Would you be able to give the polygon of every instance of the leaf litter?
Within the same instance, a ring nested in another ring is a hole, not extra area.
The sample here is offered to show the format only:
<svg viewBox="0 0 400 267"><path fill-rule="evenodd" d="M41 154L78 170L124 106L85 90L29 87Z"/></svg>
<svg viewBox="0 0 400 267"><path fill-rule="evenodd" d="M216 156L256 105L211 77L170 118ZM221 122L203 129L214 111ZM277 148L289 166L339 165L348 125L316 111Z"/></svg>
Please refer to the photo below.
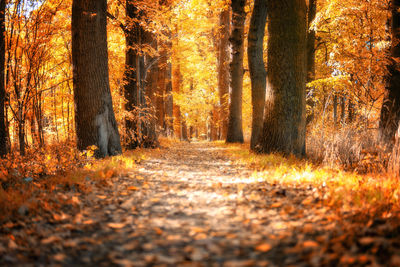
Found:
<svg viewBox="0 0 400 267"><path fill-rule="evenodd" d="M341 214L332 206L327 204L316 191L306 186L252 179L256 170L229 158L226 153L226 149L210 143L174 143L170 146L148 152L148 159L143 160L126 174L116 176L110 175L104 186L93 185L87 192L56 192L61 200L53 208L49 207L32 214L28 211L2 222L0 229L0 266L51 265L73 266L77 265L158 266L306 266L400 266L400 234L399 217L392 213L384 218L370 216L368 220L350 211Z"/></svg>

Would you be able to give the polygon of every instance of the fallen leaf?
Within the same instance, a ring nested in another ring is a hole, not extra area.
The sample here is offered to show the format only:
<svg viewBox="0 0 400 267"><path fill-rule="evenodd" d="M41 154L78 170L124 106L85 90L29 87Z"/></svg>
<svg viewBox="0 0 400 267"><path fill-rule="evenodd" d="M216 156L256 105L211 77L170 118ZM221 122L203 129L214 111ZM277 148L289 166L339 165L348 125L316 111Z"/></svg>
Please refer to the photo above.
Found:
<svg viewBox="0 0 400 267"><path fill-rule="evenodd" d="M126 189L128 190L135 191L139 190L139 188L135 186L130 186Z"/></svg>
<svg viewBox="0 0 400 267"><path fill-rule="evenodd" d="M282 203L280 202L275 202L277 203L273 203L271 206L271 208L278 208L282 206Z"/></svg>
<svg viewBox="0 0 400 267"><path fill-rule="evenodd" d="M262 243L264 244L261 244L255 247L257 248L254 248L258 251L265 252L269 251L272 247L271 245L267 243Z"/></svg>
<svg viewBox="0 0 400 267"><path fill-rule="evenodd" d="M319 247L319 244L316 242L311 240L306 240L308 241L304 241L302 244L303 247L306 248L315 248Z"/></svg>
<svg viewBox="0 0 400 267"><path fill-rule="evenodd" d="M123 229L121 228L125 227L125 223L108 223L107 226L113 229Z"/></svg>
<svg viewBox="0 0 400 267"><path fill-rule="evenodd" d="M371 245L373 242L374 244L375 238L371 237L362 237L364 238L360 238L358 241L361 245L366 246Z"/></svg>
<svg viewBox="0 0 400 267"><path fill-rule="evenodd" d="M61 241L61 238L57 236L51 236L47 238L41 240L41 244L46 245L52 243Z"/></svg>
<svg viewBox="0 0 400 267"><path fill-rule="evenodd" d="M161 229L157 227L156 228L155 226L154 231L157 233L155 234L162 235L163 232L162 229Z"/></svg>
<svg viewBox="0 0 400 267"><path fill-rule="evenodd" d="M60 262L65 260L66 256L65 254L60 253L53 256L53 258L54 260L59 261L60 261Z"/></svg>

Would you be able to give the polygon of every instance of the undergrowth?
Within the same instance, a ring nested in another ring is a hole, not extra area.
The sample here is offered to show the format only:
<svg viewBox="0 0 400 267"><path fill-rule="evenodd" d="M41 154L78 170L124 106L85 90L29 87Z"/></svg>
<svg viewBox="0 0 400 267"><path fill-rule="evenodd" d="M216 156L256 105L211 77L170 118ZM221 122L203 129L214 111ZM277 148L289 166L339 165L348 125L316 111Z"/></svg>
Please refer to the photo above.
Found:
<svg viewBox="0 0 400 267"><path fill-rule="evenodd" d="M6 158L0 160L0 220L12 216L25 215L27 209L30 214L38 211L42 208L47 209L51 209L51 205L57 202L51 193L74 191L84 193L91 190L92 185L100 186L107 185L110 178L125 174L135 167L135 164L145 157L144 151L140 149L133 151L126 151L123 155L111 157L99 160L94 158L94 148L83 152L79 152L72 144L66 144L46 147L41 149L31 150L24 156L17 154L10 155Z"/></svg>
<svg viewBox="0 0 400 267"><path fill-rule="evenodd" d="M251 166L255 171L253 175L254 182L266 181L271 184L278 184L289 187L299 187L315 191L315 200L321 200L325 205L333 207L340 213L345 214L350 212L364 215L368 217L373 216L378 216L389 217L400 211L399 198L400 200L400 182L398 178L385 174L362 174L337 168L333 168L327 165L315 164L308 160L295 158L294 156L284 157L278 154L257 154L250 151L248 144L238 145L217 143L225 147L230 157L240 164Z"/></svg>

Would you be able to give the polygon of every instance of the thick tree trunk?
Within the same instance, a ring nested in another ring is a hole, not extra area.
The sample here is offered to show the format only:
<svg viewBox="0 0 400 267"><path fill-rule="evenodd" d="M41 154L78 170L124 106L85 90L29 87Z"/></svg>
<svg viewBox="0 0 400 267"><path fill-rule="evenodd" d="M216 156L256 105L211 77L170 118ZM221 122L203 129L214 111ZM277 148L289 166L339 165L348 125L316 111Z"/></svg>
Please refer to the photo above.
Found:
<svg viewBox="0 0 400 267"><path fill-rule="evenodd" d="M400 115L400 65L398 62L400 58L400 0L391 0L391 6L390 6L392 14L391 23L391 39L390 62L387 68L388 72L384 98L381 110L380 121L380 125L379 125L382 141L393 144L395 134L399 125Z"/></svg>
<svg viewBox="0 0 400 267"><path fill-rule="evenodd" d="M157 58L146 55L144 58L143 84L143 88L140 90L144 93L142 95L141 106L145 108L146 113L145 115L146 119L143 126L144 130L143 129L144 134L143 139L142 146L146 148L152 147L153 148L158 146L158 139L156 131L156 114L154 105L156 101L157 82L158 74L158 69ZM147 31L144 34L144 43L150 46L155 50L157 50L157 42L151 32Z"/></svg>
<svg viewBox="0 0 400 267"><path fill-rule="evenodd" d="M229 93L229 62L230 58L229 51L229 45L230 23L230 10L231 9L227 8L221 12L220 17L220 34L218 52L218 78L219 100L220 108L219 115L220 119L221 139L226 139L227 135L228 123L228 109L229 105L228 101Z"/></svg>
<svg viewBox="0 0 400 267"><path fill-rule="evenodd" d="M248 61L251 81L252 103L252 129L250 146L251 150L255 150L261 134L263 125L264 110L266 89L266 71L264 66L263 53L263 45L267 13L267 0L255 0L253 11L251 18L248 39Z"/></svg>
<svg viewBox="0 0 400 267"><path fill-rule="evenodd" d="M7 133L5 111L5 100L6 96L5 87L5 33L5 12L6 0L0 0L0 156L2 157L7 154Z"/></svg>
<svg viewBox="0 0 400 267"><path fill-rule="evenodd" d="M80 0L74 0L72 7L72 51L73 67L74 99L76 108L75 113L77 140L78 149L83 150L94 145L98 147L96 155L100 157L119 154L122 152L120 143L120 139L113 109L109 83L106 21L106 16L107 4L106 0L92 0L88 1Z"/></svg>
<svg viewBox="0 0 400 267"><path fill-rule="evenodd" d="M315 78L315 45L316 35L315 31L311 28L311 24L314 20L316 16L316 10L317 0L309 0L308 11L308 20L307 27L308 25L307 44L307 83L312 82ZM306 88L308 98L306 104L310 107L311 113L307 115L306 122L309 123L313 120L315 116L314 112L315 104L313 97L314 88Z"/></svg>
<svg viewBox="0 0 400 267"><path fill-rule="evenodd" d="M309 0L308 11L308 21L307 25L308 29L307 38L307 82L312 82L315 78L315 43L316 35L315 30L311 29L311 25L314 20L316 16L316 10L317 0Z"/></svg>
<svg viewBox="0 0 400 267"><path fill-rule="evenodd" d="M269 19L268 28L268 58L267 71L268 75L266 105L263 132L260 143L260 151L265 153L276 152L301 156L305 154L305 103L306 67L306 5L305 0L268 0L268 15ZM285 13L281 14L284 9Z"/></svg>
<svg viewBox="0 0 400 267"><path fill-rule="evenodd" d="M242 102L243 80L243 74L244 72L243 67L244 45L244 26L246 15L244 11L246 0L232 0L231 6L232 8L232 31L230 39L232 50L232 57L230 65L230 89L231 87L230 98L227 137L226 142L231 143L243 143L242 116Z"/></svg>
<svg viewBox="0 0 400 267"><path fill-rule="evenodd" d="M140 99L140 84L141 80L140 76L141 74L140 63L139 65L140 58L137 47L141 40L141 29L137 22L133 21L137 16L137 9L131 1L126 1L126 13L128 26L125 32L126 48L125 56L124 89L124 96L126 100L125 109L129 115L125 117L125 144L127 148L134 149L140 145L141 134L138 120Z"/></svg>

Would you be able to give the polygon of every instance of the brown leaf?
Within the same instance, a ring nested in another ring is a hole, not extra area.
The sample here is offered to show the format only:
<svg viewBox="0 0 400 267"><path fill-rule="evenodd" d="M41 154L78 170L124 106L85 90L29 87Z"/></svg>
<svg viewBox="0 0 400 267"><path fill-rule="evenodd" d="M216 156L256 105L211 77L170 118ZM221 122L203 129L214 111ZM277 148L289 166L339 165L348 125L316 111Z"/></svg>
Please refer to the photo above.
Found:
<svg viewBox="0 0 400 267"><path fill-rule="evenodd" d="M65 260L66 256L65 254L60 253L53 256L54 261L55 260L60 262Z"/></svg>
<svg viewBox="0 0 400 267"><path fill-rule="evenodd" d="M361 245L366 246L371 245L373 242L374 244L375 238L371 237L362 237L364 238L360 238L358 241Z"/></svg>
<svg viewBox="0 0 400 267"><path fill-rule="evenodd" d="M50 244L52 243L61 241L61 238L57 236L51 236L47 238L41 240L41 244L45 245Z"/></svg>

